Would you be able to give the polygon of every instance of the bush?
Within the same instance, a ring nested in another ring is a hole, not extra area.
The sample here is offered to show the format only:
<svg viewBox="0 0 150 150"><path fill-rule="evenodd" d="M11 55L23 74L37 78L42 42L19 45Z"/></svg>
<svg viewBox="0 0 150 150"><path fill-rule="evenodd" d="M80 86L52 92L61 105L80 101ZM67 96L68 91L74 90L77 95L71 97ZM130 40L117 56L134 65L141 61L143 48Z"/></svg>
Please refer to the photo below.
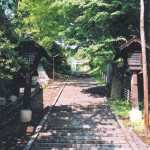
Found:
<svg viewBox="0 0 150 150"><path fill-rule="evenodd" d="M11 87L12 83L11 85L11 80L7 79L0 79L0 97L8 97L11 93Z"/></svg>
<svg viewBox="0 0 150 150"><path fill-rule="evenodd" d="M0 34L0 78L3 79L10 79L12 78L12 74L17 71L20 67L19 62L23 61L18 57L17 51L16 53L14 50L15 45L11 44L9 40L3 37L3 33L1 31Z"/></svg>
<svg viewBox="0 0 150 150"><path fill-rule="evenodd" d="M20 69L20 65L24 63L22 59L18 56L18 53L14 51L15 45L11 44L11 42L6 38L4 36L3 32L0 31L0 96L7 96L10 92L10 82L13 77L13 74L19 70Z"/></svg>

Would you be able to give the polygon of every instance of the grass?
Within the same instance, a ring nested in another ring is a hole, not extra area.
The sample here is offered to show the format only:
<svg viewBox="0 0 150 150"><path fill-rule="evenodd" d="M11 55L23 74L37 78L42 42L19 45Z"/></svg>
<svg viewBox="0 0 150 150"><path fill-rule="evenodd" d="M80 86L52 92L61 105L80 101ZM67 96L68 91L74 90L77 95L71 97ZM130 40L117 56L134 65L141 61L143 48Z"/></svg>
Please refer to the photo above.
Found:
<svg viewBox="0 0 150 150"><path fill-rule="evenodd" d="M100 75L100 68L98 67L94 69L89 71L89 73L88 71L89 75L91 75L95 80L98 84L104 84L105 82L104 78L103 80L102 77Z"/></svg>
<svg viewBox="0 0 150 150"><path fill-rule="evenodd" d="M131 103L128 102L124 99L117 99L113 100L110 100L110 103L112 108L119 117L123 119L129 119L129 113L131 110Z"/></svg>
<svg viewBox="0 0 150 150"><path fill-rule="evenodd" d="M117 99L115 100L110 100L110 103L112 108L115 112L121 119L126 128L131 128L137 132L141 132L143 129L144 122L143 121L137 122L130 122L130 118L129 113L131 110L131 103L128 102L124 99Z"/></svg>

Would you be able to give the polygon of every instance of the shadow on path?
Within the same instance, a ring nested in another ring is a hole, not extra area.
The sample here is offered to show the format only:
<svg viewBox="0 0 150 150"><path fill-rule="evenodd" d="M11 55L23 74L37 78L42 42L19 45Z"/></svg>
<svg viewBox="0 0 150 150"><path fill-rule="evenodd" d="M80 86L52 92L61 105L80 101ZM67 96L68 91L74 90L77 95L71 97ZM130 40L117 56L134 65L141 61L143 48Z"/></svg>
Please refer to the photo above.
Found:
<svg viewBox="0 0 150 150"><path fill-rule="evenodd" d="M84 106L79 104L75 106L68 105L56 106L52 109L52 111L37 138L31 149L33 150L37 150L60 149L67 149L71 148L71 150L81 150L90 149L88 150L94 149L99 150L104 149L115 150L119 150L120 148L123 150L127 148L129 150L129 146L126 142L121 130L118 127L118 125L110 109L106 104L92 105Z"/></svg>
<svg viewBox="0 0 150 150"><path fill-rule="evenodd" d="M104 86L95 86L97 87L93 87L86 89L82 90L82 93L86 94L90 94L92 97L96 98L103 97L107 97L108 96L108 92L105 88Z"/></svg>

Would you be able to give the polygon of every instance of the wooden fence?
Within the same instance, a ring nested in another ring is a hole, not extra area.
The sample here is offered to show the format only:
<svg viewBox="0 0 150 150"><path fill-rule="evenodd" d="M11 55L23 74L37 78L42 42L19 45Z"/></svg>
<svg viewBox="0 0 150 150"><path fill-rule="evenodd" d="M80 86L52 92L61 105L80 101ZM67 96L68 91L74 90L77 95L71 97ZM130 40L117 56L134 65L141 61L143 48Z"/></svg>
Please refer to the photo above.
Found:
<svg viewBox="0 0 150 150"><path fill-rule="evenodd" d="M130 101L131 103L131 93L129 89L124 88L124 97L127 98L128 103Z"/></svg>
<svg viewBox="0 0 150 150"><path fill-rule="evenodd" d="M107 81L107 75L101 71L100 70L100 75L102 78L103 79L104 79L105 84Z"/></svg>
<svg viewBox="0 0 150 150"><path fill-rule="evenodd" d="M127 101L130 102L131 102L131 93L129 89L124 88L123 94L126 99L127 97ZM107 81L107 75L101 71L100 70L100 75L102 78L102 80L103 78L106 84Z"/></svg>

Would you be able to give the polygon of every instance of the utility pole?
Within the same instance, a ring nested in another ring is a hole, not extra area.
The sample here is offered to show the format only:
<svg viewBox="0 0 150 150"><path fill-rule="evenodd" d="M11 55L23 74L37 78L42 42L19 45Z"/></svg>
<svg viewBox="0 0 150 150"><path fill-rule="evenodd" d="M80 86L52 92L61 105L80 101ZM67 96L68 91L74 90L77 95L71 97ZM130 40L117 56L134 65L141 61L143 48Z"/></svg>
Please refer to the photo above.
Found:
<svg viewBox="0 0 150 150"><path fill-rule="evenodd" d="M144 131L146 135L148 135L149 121L148 103L148 82L147 67L146 51L145 35L144 26L144 0L140 0L140 9L141 7L140 12L140 30L141 42L142 52L142 56L143 72L143 79L144 95Z"/></svg>

